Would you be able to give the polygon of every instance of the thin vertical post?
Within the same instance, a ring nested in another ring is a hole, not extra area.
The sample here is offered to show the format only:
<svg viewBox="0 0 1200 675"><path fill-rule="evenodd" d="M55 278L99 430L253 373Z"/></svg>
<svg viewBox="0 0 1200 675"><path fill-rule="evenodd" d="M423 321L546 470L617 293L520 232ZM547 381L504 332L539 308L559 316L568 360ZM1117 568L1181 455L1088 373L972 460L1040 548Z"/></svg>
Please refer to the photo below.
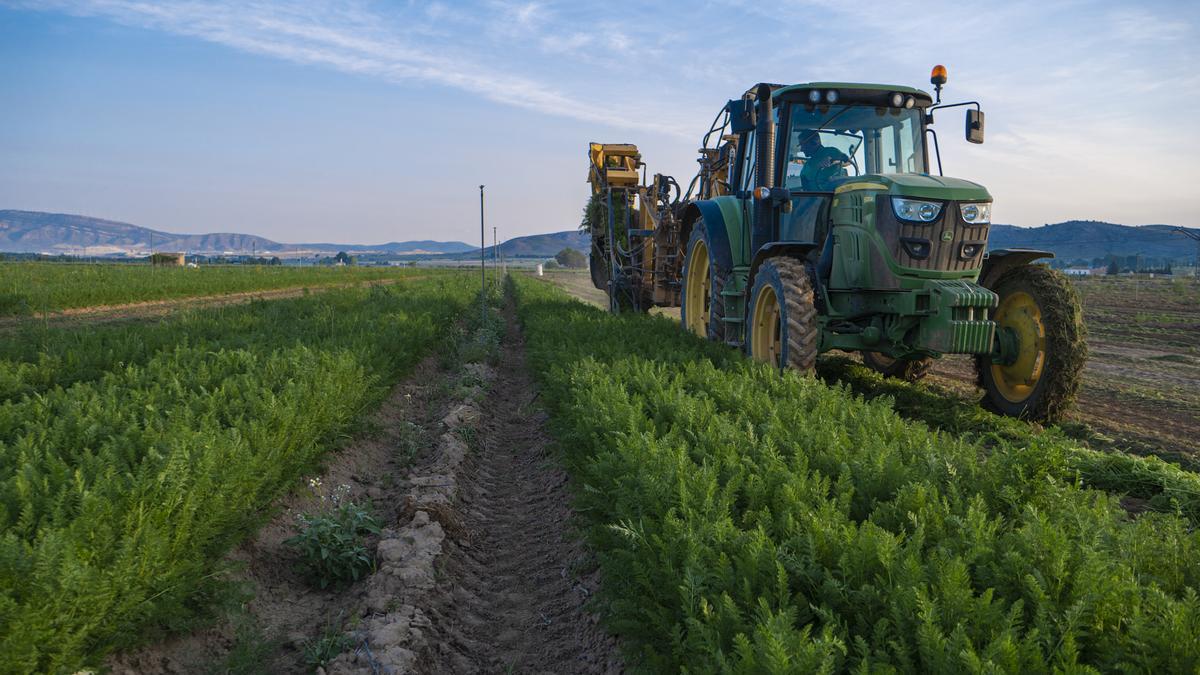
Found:
<svg viewBox="0 0 1200 675"><path fill-rule="evenodd" d="M481 244L480 252L481 272L481 326L486 323L486 278L485 255L486 244L485 239L484 202L484 184L479 185L480 193L480 210Z"/></svg>
<svg viewBox="0 0 1200 675"><path fill-rule="evenodd" d="M1193 231L1178 226L1175 231L1184 235L1196 241L1197 248L1193 271L1195 283L1200 284L1200 235Z"/></svg>
<svg viewBox="0 0 1200 675"><path fill-rule="evenodd" d="M610 305L610 312L616 313L619 305L615 296L617 291L616 280L617 269L616 250L616 240L613 210L613 187L607 186L607 215L609 254L609 270L608 289Z"/></svg>
<svg viewBox="0 0 1200 675"><path fill-rule="evenodd" d="M497 227L493 225L493 264L494 272L498 274L499 270L498 239L497 232ZM497 283L499 283L499 278L497 278Z"/></svg>

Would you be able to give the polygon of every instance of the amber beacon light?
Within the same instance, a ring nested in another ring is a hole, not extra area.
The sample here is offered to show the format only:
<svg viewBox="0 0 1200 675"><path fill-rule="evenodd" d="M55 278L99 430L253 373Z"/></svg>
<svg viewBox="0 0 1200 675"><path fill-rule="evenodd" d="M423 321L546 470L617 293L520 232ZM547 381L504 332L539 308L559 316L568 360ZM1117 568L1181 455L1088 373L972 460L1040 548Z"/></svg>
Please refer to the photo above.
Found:
<svg viewBox="0 0 1200 675"><path fill-rule="evenodd" d="M935 91L938 103L940 103L940 97L942 86L947 83L948 76L946 66L939 64L932 68L930 81L935 87Z"/></svg>

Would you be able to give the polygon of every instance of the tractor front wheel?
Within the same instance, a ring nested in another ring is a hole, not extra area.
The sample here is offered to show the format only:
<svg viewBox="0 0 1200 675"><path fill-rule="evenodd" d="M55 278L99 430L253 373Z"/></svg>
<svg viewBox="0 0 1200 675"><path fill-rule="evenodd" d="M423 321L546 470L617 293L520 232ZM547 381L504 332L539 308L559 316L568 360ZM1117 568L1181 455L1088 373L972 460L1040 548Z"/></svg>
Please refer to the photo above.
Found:
<svg viewBox="0 0 1200 675"><path fill-rule="evenodd" d="M812 286L804 262L788 257L774 257L765 260L757 270L751 292L746 340L747 351L752 358L783 368L789 368L805 372L813 372L818 350L819 330Z"/></svg>
<svg viewBox="0 0 1200 675"><path fill-rule="evenodd" d="M860 354L864 364L884 376L898 379L909 382L915 382L925 377L932 368L933 358L927 357L906 360L891 358L879 352L865 351Z"/></svg>
<svg viewBox="0 0 1200 675"><path fill-rule="evenodd" d="M978 356L976 361L979 383L985 392L985 405L1003 414L1039 422L1055 422L1061 419L1075 399L1081 380L1082 370L1087 357L1086 334L1079 298L1065 275L1040 265L1023 265L1004 272L991 288L999 297L999 304L993 315L1004 360L995 362L989 356Z"/></svg>

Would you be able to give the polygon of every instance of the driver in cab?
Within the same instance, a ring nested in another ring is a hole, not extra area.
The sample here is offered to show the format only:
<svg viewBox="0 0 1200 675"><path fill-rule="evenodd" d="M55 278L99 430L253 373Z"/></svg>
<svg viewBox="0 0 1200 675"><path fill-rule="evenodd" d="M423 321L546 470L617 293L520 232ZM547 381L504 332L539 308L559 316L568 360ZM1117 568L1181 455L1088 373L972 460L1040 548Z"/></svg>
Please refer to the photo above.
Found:
<svg viewBox="0 0 1200 675"><path fill-rule="evenodd" d="M832 190L837 180L848 175L844 166L850 162L849 157L837 148L823 146L818 130L799 130L800 139L799 146L806 159L800 174L801 191L826 192Z"/></svg>

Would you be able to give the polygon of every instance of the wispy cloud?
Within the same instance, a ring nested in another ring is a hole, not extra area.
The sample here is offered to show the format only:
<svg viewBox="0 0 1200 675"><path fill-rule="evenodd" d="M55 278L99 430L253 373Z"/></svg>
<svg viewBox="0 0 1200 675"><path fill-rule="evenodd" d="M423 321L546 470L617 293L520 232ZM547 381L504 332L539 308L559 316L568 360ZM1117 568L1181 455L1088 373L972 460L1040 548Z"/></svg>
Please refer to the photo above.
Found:
<svg viewBox="0 0 1200 675"><path fill-rule="evenodd" d="M146 2L135 0L60 0L29 7L55 9L75 15L103 17L125 25L193 37L248 52L300 63L331 67L345 72L382 78L394 82L416 81L459 89L504 104L617 128L634 129L682 137L691 135L677 125L661 122L663 115L622 106L613 100L595 101L578 98L540 80L481 62L457 52L455 44L414 45L389 28L389 20L359 4L286 3L206 1ZM532 30L543 20L541 4L528 3L502 6L503 13L520 28ZM577 34L563 39L546 35L541 42L552 50L566 51L585 45L587 36ZM451 10L442 6L429 9L426 15L435 20L445 19Z"/></svg>

